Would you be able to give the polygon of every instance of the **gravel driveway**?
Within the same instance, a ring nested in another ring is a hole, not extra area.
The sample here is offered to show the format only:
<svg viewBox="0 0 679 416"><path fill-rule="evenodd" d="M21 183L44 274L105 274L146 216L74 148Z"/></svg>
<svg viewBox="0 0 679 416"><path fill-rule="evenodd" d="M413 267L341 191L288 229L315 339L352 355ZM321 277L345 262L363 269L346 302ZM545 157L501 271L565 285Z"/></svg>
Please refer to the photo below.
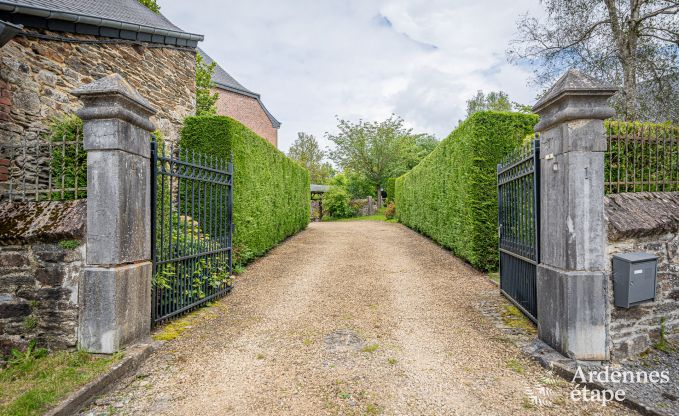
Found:
<svg viewBox="0 0 679 416"><path fill-rule="evenodd" d="M238 278L234 291L215 305L201 312L204 316L178 338L167 343L151 356L136 376L125 379L84 414L251 415L279 415L372 414L403 415L632 414L620 405L581 404L569 400L570 384L557 379L524 356L488 314L481 313L478 306L505 305L496 288L484 276L427 239L398 224L373 221L346 222L315 223L247 268ZM542 387L549 388L549 406L531 402L528 395Z"/></svg>

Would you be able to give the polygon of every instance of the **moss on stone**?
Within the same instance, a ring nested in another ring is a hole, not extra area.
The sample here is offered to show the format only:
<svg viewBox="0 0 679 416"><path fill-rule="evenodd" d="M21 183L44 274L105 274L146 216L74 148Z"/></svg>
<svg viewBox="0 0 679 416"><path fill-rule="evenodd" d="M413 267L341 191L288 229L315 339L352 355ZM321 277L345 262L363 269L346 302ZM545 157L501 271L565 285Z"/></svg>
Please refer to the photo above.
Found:
<svg viewBox="0 0 679 416"><path fill-rule="evenodd" d="M71 239L69 240L63 240L58 243L58 244L62 249L67 250L73 250L79 247L81 243L77 240Z"/></svg>

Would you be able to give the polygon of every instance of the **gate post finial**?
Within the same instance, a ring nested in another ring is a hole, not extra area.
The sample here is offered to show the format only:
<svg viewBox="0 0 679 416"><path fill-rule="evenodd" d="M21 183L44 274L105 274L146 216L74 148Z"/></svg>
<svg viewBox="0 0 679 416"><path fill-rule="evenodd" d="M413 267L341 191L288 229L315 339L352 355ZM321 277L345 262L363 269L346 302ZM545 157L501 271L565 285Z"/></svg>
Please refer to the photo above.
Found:
<svg viewBox="0 0 679 416"><path fill-rule="evenodd" d="M151 261L150 182L150 132L155 128L149 117L156 113L149 103L118 74L113 74L76 89L73 93L85 104L77 113L84 121L84 147L87 152L87 211L86 264L79 292L81 306L78 335L80 348L97 353L112 353L131 343L147 338L150 333L152 265Z"/></svg>
<svg viewBox="0 0 679 416"><path fill-rule="evenodd" d="M608 360L606 321L607 309L605 264L606 236L603 201L604 197L604 155L606 144L603 120L616 114L607 101L616 91L615 87L570 68L536 104L533 109L540 117L540 121L535 127L535 131L540 133L540 190L541 194L540 261L537 272L538 332L540 338L561 352L579 360Z"/></svg>

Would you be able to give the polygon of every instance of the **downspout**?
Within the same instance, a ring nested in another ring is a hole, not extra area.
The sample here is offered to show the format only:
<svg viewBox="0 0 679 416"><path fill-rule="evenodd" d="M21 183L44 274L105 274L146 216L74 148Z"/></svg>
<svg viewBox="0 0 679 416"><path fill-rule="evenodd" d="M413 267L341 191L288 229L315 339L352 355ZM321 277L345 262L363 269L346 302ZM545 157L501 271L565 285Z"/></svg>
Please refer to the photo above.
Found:
<svg viewBox="0 0 679 416"><path fill-rule="evenodd" d="M14 24L0 20L0 48L10 41L13 37L23 29L23 26Z"/></svg>

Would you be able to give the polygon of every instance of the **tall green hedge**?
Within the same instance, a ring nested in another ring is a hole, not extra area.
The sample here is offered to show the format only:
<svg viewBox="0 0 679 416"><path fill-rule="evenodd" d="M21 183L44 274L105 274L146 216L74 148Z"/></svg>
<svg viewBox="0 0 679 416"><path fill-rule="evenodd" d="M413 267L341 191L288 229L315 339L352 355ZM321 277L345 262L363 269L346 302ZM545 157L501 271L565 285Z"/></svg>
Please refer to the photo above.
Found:
<svg viewBox="0 0 679 416"><path fill-rule="evenodd" d="M538 120L537 115L529 114L484 111L475 113L463 122L424 159L413 169L396 180L396 199L397 215L400 222L432 238L477 268L483 270L497 269L498 260L496 168L502 157L521 144L526 136L530 134Z"/></svg>
<svg viewBox="0 0 679 416"><path fill-rule="evenodd" d="M234 176L234 252L238 261L243 263L263 254L269 249L287 237L305 228L310 221L310 183L309 172L262 138L234 119L222 116L195 116L186 118L181 133L180 146L202 152L222 158L229 159L233 150Z"/></svg>
<svg viewBox="0 0 679 416"><path fill-rule="evenodd" d="M679 191L679 184L676 180L679 169L678 147L676 139L679 135L679 126L673 125L667 123L661 124L642 122L630 122L614 120L606 120L604 124L609 142L607 151L605 155L605 166L604 170L605 182L610 184L605 186L605 193L672 191Z"/></svg>
<svg viewBox="0 0 679 416"><path fill-rule="evenodd" d="M387 203L392 202L394 201L395 197L395 188L396 178L387 178L385 184L385 190L387 194L387 198L386 199Z"/></svg>

